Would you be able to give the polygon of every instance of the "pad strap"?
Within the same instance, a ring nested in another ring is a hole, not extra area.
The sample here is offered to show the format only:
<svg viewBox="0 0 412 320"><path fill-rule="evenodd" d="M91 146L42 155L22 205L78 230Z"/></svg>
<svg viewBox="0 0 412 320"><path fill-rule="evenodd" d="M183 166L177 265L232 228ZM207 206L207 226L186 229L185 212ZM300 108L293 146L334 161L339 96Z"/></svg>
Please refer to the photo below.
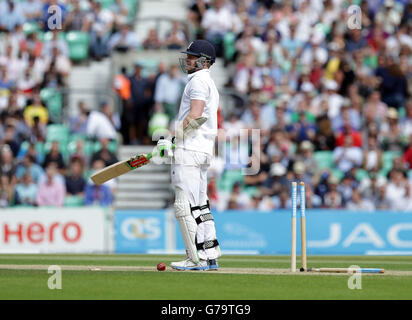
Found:
<svg viewBox="0 0 412 320"><path fill-rule="evenodd" d="M195 220L198 225L204 222L214 220L213 217L214 216L210 213L205 213L207 214L203 214L196 218Z"/></svg>
<svg viewBox="0 0 412 320"><path fill-rule="evenodd" d="M199 250L203 250L213 248L219 246L219 244L217 240L216 239L214 240L206 241L202 243L196 243L196 248Z"/></svg>
<svg viewBox="0 0 412 320"><path fill-rule="evenodd" d="M198 210L202 210L207 209L211 210L210 209L209 200L207 200L207 204L202 206L199 206L191 207L191 212Z"/></svg>

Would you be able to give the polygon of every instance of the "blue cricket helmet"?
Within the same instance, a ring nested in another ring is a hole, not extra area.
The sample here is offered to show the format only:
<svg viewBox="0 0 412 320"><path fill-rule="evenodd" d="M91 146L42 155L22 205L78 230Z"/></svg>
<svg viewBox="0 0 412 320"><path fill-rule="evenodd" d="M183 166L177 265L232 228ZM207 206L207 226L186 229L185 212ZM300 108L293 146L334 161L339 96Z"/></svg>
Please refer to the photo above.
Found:
<svg viewBox="0 0 412 320"><path fill-rule="evenodd" d="M188 54L199 57L205 57L208 61L209 59L212 65L215 61L216 57L216 52L214 46L209 41L205 40L196 40L192 42L191 42L186 50L187 51L183 51L180 53Z"/></svg>

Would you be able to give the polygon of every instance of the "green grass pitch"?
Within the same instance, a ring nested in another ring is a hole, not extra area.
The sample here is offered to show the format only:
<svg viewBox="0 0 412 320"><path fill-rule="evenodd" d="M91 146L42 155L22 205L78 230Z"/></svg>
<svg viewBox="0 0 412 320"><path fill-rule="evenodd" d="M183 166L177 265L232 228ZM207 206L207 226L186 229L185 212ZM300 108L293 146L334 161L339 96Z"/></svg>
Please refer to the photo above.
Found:
<svg viewBox="0 0 412 320"><path fill-rule="evenodd" d="M0 254L0 299L90 299L187 300L218 300L225 299L258 300L293 299L412 299L412 258L405 256L308 256L308 267L348 267L352 265L363 267L377 267L386 269L384 274L362 276L361 283L362 289L348 289L349 274L315 274L301 273L293 274L286 271L290 266L290 256L264 256L260 255L244 256L224 256L219 260L220 270L216 272L172 271L169 265L171 261L181 260L184 256L160 255L75 255L71 254L63 255L40 254L34 255ZM47 281L52 275L46 271L49 265L59 265L62 269L62 289L49 290ZM155 269L158 262L166 262L167 270L161 273Z"/></svg>

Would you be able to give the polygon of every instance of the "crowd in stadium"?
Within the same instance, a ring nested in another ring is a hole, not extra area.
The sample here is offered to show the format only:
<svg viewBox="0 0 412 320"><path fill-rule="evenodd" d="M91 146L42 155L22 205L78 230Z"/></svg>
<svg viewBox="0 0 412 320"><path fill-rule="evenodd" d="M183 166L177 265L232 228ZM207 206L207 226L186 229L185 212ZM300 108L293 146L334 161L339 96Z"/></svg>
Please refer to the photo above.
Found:
<svg viewBox="0 0 412 320"><path fill-rule="evenodd" d="M231 80L226 85L245 99L224 118L219 118L223 141L234 141L241 129L260 129L259 158L250 146L233 143L227 144L225 158L216 157L212 164L209 187L209 198L214 210L237 209L271 210L290 207L290 180L300 180L306 183L306 207L311 208L344 208L352 210L392 209L412 210L412 102L411 98L412 44L412 4L405 0L317 0L268 1L188 0L188 19L196 31L196 36L210 40L215 45L218 56L224 59ZM102 9L99 1L49 1L27 0L14 5L12 0L0 3L0 113L1 180L0 187L0 206L21 205L64 205L68 195L81 197L85 204L111 205L116 185L104 186L98 190L89 182L85 173L117 161L112 141L102 137L95 142L99 147L88 154L77 152L62 154L58 141L48 141L46 125L54 122L41 94L43 88L64 88L71 66L68 46L54 31L48 41L37 39L38 32L24 32L23 27L27 22L35 22L44 32L48 31L45 9L52 4L58 4L65 14L64 30L81 30L89 33L91 58L100 59L110 55L111 50L125 51L138 47L145 49L179 49L187 45L187 35L176 21L166 39L159 39L155 30L151 30L146 39L136 39L131 28L129 14L122 1L113 1L113 7ZM157 74L147 78L141 75L142 65L135 64L132 75L125 71L115 80L115 89L125 104L140 106L146 111L138 122L129 123L131 118L127 112L118 116L105 104L91 113L86 105L79 105L81 112L70 124L70 135L102 131L121 132L126 143L147 143L154 126L174 118L183 81L176 65L168 68L161 62ZM259 161L259 172L254 175L242 175L240 170L254 161ZM361 29L355 25L360 19L347 10L351 4L360 5ZM231 154L243 159L240 167L227 160ZM120 91L119 82L130 81L129 91ZM165 87L173 89L170 95L164 95ZM79 150L84 147L81 141L74 149ZM43 142L42 152L36 147Z"/></svg>

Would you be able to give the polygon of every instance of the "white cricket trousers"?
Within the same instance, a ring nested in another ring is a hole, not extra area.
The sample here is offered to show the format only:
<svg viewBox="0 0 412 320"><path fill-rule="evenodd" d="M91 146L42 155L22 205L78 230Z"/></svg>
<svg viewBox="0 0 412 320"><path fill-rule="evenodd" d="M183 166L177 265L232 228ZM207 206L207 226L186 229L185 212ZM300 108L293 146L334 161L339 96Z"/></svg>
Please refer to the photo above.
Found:
<svg viewBox="0 0 412 320"><path fill-rule="evenodd" d="M210 165L211 159L211 155L204 153L179 148L174 151L174 156L171 167L171 176L172 184L174 188L178 187L184 191L189 201L192 208L206 205L208 201L207 192L207 171ZM216 235L215 224L213 220L209 220L198 224L196 231L196 242L199 244L211 241L216 240ZM198 249L198 254L200 259L217 259L220 255L220 249L218 245L217 247L202 249ZM210 208L205 208L201 210L194 210L191 214L195 219L204 214L210 213Z"/></svg>

